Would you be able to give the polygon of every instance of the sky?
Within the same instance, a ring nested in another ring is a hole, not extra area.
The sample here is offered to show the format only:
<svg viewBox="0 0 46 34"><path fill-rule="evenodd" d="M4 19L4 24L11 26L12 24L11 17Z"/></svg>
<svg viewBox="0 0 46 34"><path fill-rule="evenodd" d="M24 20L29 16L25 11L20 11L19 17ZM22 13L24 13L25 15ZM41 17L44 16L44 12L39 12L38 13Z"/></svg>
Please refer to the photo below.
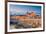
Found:
<svg viewBox="0 0 46 34"><path fill-rule="evenodd" d="M39 15L41 14L41 6L37 6L25 5L16 5L10 4L9 8L10 6L9 10L10 8L10 15L24 15L28 12L31 13L32 11Z"/></svg>

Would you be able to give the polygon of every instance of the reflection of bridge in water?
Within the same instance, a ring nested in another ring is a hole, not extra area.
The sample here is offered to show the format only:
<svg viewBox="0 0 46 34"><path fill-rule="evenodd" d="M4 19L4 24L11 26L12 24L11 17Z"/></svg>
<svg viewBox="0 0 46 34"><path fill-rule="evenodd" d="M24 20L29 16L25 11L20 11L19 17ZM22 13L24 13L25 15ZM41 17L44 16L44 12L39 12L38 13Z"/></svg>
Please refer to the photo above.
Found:
<svg viewBox="0 0 46 34"><path fill-rule="evenodd" d="M16 26L20 28L23 27L25 28L30 27L30 28L33 27L34 28L42 26L41 25L41 19L21 19L17 20L13 19L13 23L17 25Z"/></svg>

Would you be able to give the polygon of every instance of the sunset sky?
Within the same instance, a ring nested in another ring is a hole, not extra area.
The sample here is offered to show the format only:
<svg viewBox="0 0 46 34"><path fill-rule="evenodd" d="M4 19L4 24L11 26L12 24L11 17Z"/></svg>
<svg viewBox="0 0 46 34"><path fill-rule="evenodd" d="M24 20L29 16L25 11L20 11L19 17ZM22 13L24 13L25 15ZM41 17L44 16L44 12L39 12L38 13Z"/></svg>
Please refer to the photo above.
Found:
<svg viewBox="0 0 46 34"><path fill-rule="evenodd" d="M31 6L27 5L13 5L11 3L9 7L11 8L9 8L11 13L9 14L14 15L14 14L19 15L24 15L28 12L27 11L30 13L33 11L34 12L39 15L40 15L41 10L41 6L33 6L29 5Z"/></svg>

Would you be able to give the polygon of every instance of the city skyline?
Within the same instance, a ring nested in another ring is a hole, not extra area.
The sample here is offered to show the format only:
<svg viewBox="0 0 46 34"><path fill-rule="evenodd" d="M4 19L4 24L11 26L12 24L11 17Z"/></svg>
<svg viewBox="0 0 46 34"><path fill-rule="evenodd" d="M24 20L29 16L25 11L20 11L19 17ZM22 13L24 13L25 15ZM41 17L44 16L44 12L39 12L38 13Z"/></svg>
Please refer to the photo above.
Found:
<svg viewBox="0 0 46 34"><path fill-rule="evenodd" d="M18 15L24 15L28 12L31 13L32 11L39 15L41 14L41 6L37 6L25 5L14 5L10 4L10 15L15 15L13 14Z"/></svg>

